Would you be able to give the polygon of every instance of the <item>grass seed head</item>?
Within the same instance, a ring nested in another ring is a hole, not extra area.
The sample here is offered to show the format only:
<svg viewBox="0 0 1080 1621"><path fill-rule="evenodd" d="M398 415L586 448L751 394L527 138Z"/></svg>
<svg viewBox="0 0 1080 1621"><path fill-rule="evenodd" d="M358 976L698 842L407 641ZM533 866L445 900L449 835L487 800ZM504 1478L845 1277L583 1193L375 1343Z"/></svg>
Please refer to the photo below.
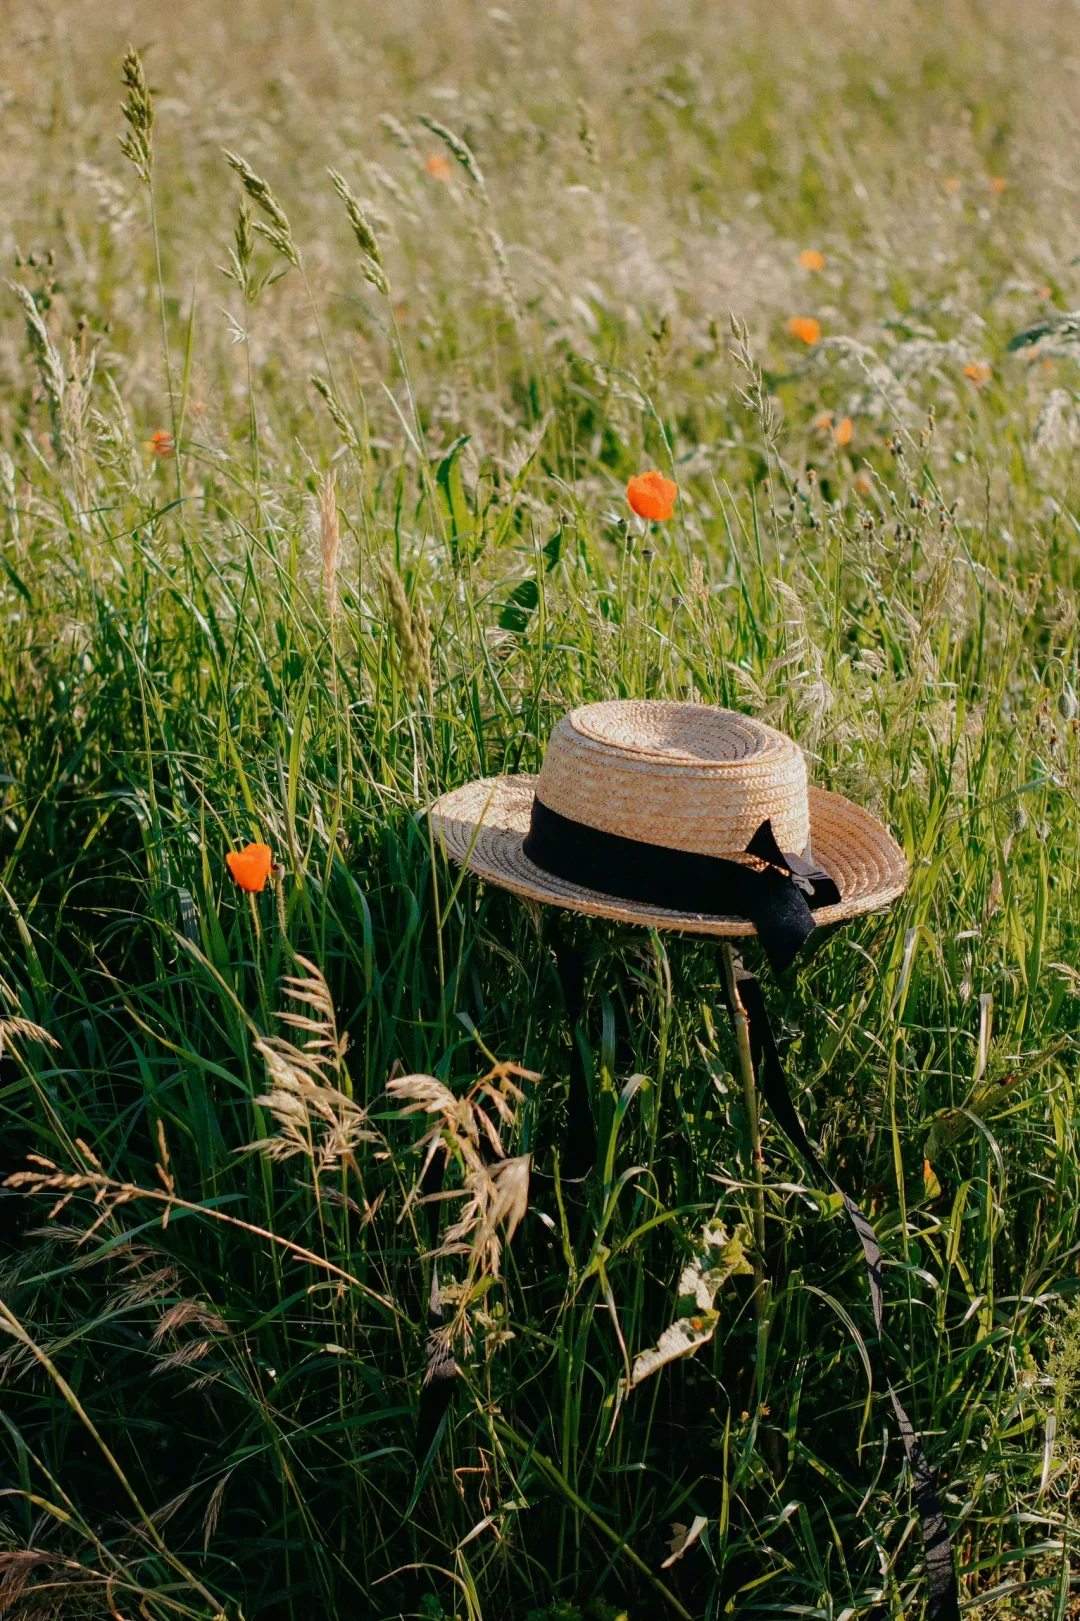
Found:
<svg viewBox="0 0 1080 1621"><path fill-rule="evenodd" d="M411 607L403 581L387 558L383 558L381 570L386 589L390 623L394 641L395 659L402 682L412 702L416 703L421 686L430 684L430 634L426 614L419 600L415 609Z"/></svg>
<svg viewBox="0 0 1080 1621"><path fill-rule="evenodd" d="M129 48L123 60L123 80L128 93L127 98L121 105L121 111L129 126L129 130L119 137L120 150L130 161L145 184L150 187L153 175L153 154L152 135L155 114L152 95L146 83L140 57L134 48Z"/></svg>
<svg viewBox="0 0 1080 1621"><path fill-rule="evenodd" d="M357 456L361 455L361 444L354 428L330 384L317 374L313 374L310 379L312 385L323 399L331 418L346 442Z"/></svg>
<svg viewBox="0 0 1080 1621"><path fill-rule="evenodd" d="M253 229L258 232L284 257L296 268L300 268L300 255L295 245L289 220L267 182L253 171L245 159L227 149L223 149L227 161L239 176L246 192L255 204L266 214L268 223L261 220L254 222Z"/></svg>
<svg viewBox="0 0 1080 1621"><path fill-rule="evenodd" d="M389 291L388 281L382 268L378 241L357 200L344 177L331 167L328 172L335 189L344 203L357 242L361 250L363 272L366 278L385 297Z"/></svg>
<svg viewBox="0 0 1080 1621"><path fill-rule="evenodd" d="M420 115L420 122L434 134L443 140L479 191L486 194L486 183L472 151L463 139L441 122L426 115Z"/></svg>

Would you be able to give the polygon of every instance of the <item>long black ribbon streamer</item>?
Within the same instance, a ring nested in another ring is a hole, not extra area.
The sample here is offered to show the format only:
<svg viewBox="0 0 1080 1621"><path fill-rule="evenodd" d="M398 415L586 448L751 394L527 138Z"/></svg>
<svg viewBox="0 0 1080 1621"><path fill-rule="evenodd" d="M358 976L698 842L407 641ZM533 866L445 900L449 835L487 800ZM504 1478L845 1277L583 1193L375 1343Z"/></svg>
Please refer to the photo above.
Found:
<svg viewBox="0 0 1080 1621"><path fill-rule="evenodd" d="M562 1182L577 1183L583 1182L596 1164L597 1140L583 1058L577 1037L577 1028L584 1014L585 996L584 957L580 950L568 943L556 928L553 938L557 969L563 994L566 1017L571 1043L567 1132L560 1173Z"/></svg>
<svg viewBox="0 0 1080 1621"><path fill-rule="evenodd" d="M872 1225L858 1204L847 1194L821 1162L806 1133L793 1102L759 981L735 958L736 989L748 1021L753 1062L761 1093L786 1136L817 1177L825 1179L839 1196L861 1243L869 1281L873 1313L881 1352L884 1359L884 1301L881 1251ZM952 1546L934 1479L911 1421L889 1380L887 1389L912 1476L914 1502L919 1521L928 1577L927 1621L960 1621L959 1599Z"/></svg>

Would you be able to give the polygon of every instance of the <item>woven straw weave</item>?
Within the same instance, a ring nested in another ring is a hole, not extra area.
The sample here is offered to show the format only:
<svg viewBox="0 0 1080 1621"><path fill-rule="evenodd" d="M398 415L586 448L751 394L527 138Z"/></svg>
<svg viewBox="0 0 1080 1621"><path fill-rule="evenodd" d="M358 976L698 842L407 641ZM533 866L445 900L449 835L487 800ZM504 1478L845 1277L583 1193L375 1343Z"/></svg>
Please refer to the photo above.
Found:
<svg viewBox="0 0 1080 1621"><path fill-rule="evenodd" d="M544 805L566 817L602 831L669 848L737 859L767 817L782 850L801 853L810 835L806 769L802 753L791 739L752 718L702 705L641 701L616 701L579 708L558 722L549 742L536 790Z"/></svg>
<svg viewBox="0 0 1080 1621"><path fill-rule="evenodd" d="M574 711L556 726L539 777L522 775L474 781L442 797L431 809L432 825L448 855L484 879L527 898L623 922L709 935L738 936L756 932L747 918L684 912L622 900L559 878L534 865L523 853L534 795L561 815L644 842L737 859L764 818L771 818L781 849L801 853L810 834L814 859L836 882L842 900L814 912L819 926L838 922L887 905L907 886L908 866L901 850L877 818L842 796L807 786L804 758L792 740L751 718L703 706L637 701L598 704Z"/></svg>

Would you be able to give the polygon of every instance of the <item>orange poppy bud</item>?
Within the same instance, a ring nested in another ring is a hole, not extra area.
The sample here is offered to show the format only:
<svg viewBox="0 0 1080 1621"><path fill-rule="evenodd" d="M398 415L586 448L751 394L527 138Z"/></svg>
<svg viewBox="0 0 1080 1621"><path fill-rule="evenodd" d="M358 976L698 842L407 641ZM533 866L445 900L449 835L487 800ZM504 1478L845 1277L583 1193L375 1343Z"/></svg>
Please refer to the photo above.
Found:
<svg viewBox="0 0 1080 1621"><path fill-rule="evenodd" d="M800 264L805 270L815 272L823 270L825 266L825 258L818 249L804 249L800 255Z"/></svg>
<svg viewBox="0 0 1080 1621"><path fill-rule="evenodd" d="M666 521L672 518L678 490L675 482L663 476L660 472L653 470L630 478L626 491L626 498L633 512L644 519L652 521Z"/></svg>
<svg viewBox="0 0 1080 1621"><path fill-rule="evenodd" d="M175 446L171 434L163 429L157 429L151 435L146 447L155 455L160 458L172 457L175 453Z"/></svg>
<svg viewBox="0 0 1080 1621"><path fill-rule="evenodd" d="M964 375L972 381L977 388L982 388L990 379L992 375L992 368L987 362L975 361L964 367Z"/></svg>
<svg viewBox="0 0 1080 1621"><path fill-rule="evenodd" d="M261 893L271 873L272 857L270 847L263 843L251 843L239 851L231 851L226 854L226 862L232 876L240 888L251 893Z"/></svg>
<svg viewBox="0 0 1080 1621"><path fill-rule="evenodd" d="M850 417L845 416L838 422L833 430L833 436L835 443L839 446L845 446L850 443L853 435L853 425Z"/></svg>
<svg viewBox="0 0 1080 1621"><path fill-rule="evenodd" d="M426 168L429 175L442 182L448 182L452 177L452 167L450 162L444 154L438 152L430 154L426 161Z"/></svg>
<svg viewBox="0 0 1080 1621"><path fill-rule="evenodd" d="M803 316L793 316L788 320L786 329L788 334L800 340L809 346L816 344L819 340L821 335L820 323L816 318Z"/></svg>

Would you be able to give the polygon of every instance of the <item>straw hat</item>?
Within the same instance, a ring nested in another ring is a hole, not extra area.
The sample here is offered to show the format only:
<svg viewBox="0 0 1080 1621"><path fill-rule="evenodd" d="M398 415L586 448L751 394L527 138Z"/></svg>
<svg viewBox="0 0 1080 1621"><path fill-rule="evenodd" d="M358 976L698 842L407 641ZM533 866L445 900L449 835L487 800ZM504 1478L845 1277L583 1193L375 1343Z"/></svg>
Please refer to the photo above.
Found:
<svg viewBox="0 0 1080 1621"><path fill-rule="evenodd" d="M433 827L449 855L481 878L529 899L616 921L715 936L745 936L759 932L747 909L761 920L755 882L772 877L803 907L807 898L814 913L803 932L883 907L900 895L909 877L905 856L884 826L870 813L838 794L808 786L805 759L793 740L751 717L704 705L631 699L587 705L563 717L551 735L540 774L476 780L441 797L431 808Z"/></svg>

